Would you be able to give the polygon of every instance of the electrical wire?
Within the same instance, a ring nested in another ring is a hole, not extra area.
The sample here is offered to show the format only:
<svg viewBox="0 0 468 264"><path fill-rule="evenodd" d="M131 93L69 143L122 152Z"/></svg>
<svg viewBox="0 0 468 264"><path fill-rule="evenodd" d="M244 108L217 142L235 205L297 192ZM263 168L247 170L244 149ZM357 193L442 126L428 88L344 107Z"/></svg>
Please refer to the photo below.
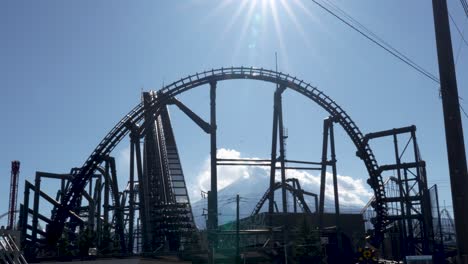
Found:
<svg viewBox="0 0 468 264"><path fill-rule="evenodd" d="M464 26L462 31L460 28L457 24L454 19L449 12L449 16L456 29L460 35L461 36L457 51L455 61L455 65L457 65L459 59L460 53L461 55L462 43L463 43L468 46L468 43L464 36L465 28ZM467 17L468 19L468 16Z"/></svg>
<svg viewBox="0 0 468 264"><path fill-rule="evenodd" d="M461 3L467 17L468 17L468 2L467 4L466 0L460 0L460 4Z"/></svg>
<svg viewBox="0 0 468 264"><path fill-rule="evenodd" d="M459 34L460 34L461 38L465 44L466 45L468 46L468 42L467 41L464 37L464 35L455 21L450 13L449 12L449 17L452 22L454 25Z"/></svg>
<svg viewBox="0 0 468 264"><path fill-rule="evenodd" d="M385 50L395 57L425 76L435 82L440 83L439 79L428 71L423 68L412 60L396 49L389 44L362 24L336 5L329 1L325 0L332 8L339 12L351 22L347 21L339 15L315 0L310 0L324 10L326 11L357 32L372 42ZM453 18L449 12L449 16L459 34L460 34L462 40L468 47L468 41L465 39L464 35ZM468 18L468 5L466 0L461 0L461 3ZM468 119L468 114L460 103L460 108L467 119ZM354 23L355 25L351 24Z"/></svg>
<svg viewBox="0 0 468 264"><path fill-rule="evenodd" d="M460 103L460 108L462 111L465 117L468 119L468 114L467 113L461 104Z"/></svg>
<svg viewBox="0 0 468 264"><path fill-rule="evenodd" d="M435 82L440 83L439 79L428 71L400 52L384 41L365 27L360 23L355 23L358 22L354 19L350 19L348 14L344 16L346 16L357 25L353 25L353 22L348 21L322 4L315 0L310 0L324 10L335 17L343 23L357 32L372 42L409 66L423 75ZM369 32L367 33L363 31Z"/></svg>

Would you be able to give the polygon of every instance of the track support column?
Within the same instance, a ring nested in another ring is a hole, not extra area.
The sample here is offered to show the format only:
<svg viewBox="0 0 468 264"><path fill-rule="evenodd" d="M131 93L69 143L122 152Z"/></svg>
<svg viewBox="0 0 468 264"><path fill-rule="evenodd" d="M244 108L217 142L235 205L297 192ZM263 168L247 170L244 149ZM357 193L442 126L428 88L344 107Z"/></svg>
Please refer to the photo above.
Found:
<svg viewBox="0 0 468 264"><path fill-rule="evenodd" d="M320 186L319 211L319 229L322 230L324 226L323 221L324 208L325 194L326 174L327 164L328 146L329 120L328 118L324 120L323 131L322 155L321 180Z"/></svg>
<svg viewBox="0 0 468 264"><path fill-rule="evenodd" d="M23 217L21 227L21 244L22 248L24 248L26 244L25 245L26 240L27 228L29 212L30 189L26 182L28 181L25 181L24 201L23 204Z"/></svg>
<svg viewBox="0 0 468 264"><path fill-rule="evenodd" d="M142 251L144 252L150 250L150 246L149 242L150 238L150 233L147 229L150 227L147 225L148 217L148 206L147 202L148 198L146 195L145 188L140 188L140 186L144 185L145 181L144 182L143 167L141 153L141 149L139 140L136 142L134 142L136 158L137 168L137 175L139 183L139 204L141 224Z"/></svg>
<svg viewBox="0 0 468 264"><path fill-rule="evenodd" d="M285 160L285 139L283 119L282 108L282 92L284 91L284 87L280 87L278 93L276 93L275 102L277 106L278 116L278 122L280 146L280 167L281 175L282 205L283 213L287 213L288 209L287 208L287 202L286 183Z"/></svg>
<svg viewBox="0 0 468 264"><path fill-rule="evenodd" d="M135 206L135 202L134 187L135 179L134 175L135 167L135 144L137 144L139 140L138 136L133 133L130 136L130 170L129 175L130 173L129 186L129 216L128 237L129 235L128 242L128 252L133 255L134 239L134 226Z"/></svg>
<svg viewBox="0 0 468 264"><path fill-rule="evenodd" d="M395 159L397 167L397 172L399 191L400 198L402 199L400 202L400 212L403 218L404 220L405 218L405 204L403 200L405 200L405 195L404 191L405 189L403 183L401 172L401 162L399 149L398 140L397 134L393 134L394 147L395 153ZM398 225L400 230L400 234L401 244L400 248L402 257L403 256L405 256L409 246L407 238L406 227L406 222L404 221L398 221Z"/></svg>
<svg viewBox="0 0 468 264"><path fill-rule="evenodd" d="M337 235L338 248L340 252L342 249L341 232L340 215L339 196L338 187L337 172L337 168L336 164L337 164L335 148L334 131L333 121L331 118L329 124L330 147L331 156L331 160L333 179L334 192L335 212L335 220Z"/></svg>
<svg viewBox="0 0 468 264"><path fill-rule="evenodd" d="M39 202L40 194L41 186L40 188L41 183L41 179L40 175L36 172L35 180L35 184L34 188L35 188L34 193L33 210L32 227L32 231L31 235L32 237L32 241L34 244L37 240L37 235L39 207Z"/></svg>
<svg viewBox="0 0 468 264"><path fill-rule="evenodd" d="M103 175L100 175L97 181L95 192L96 210L96 217L97 215L96 222L96 229L97 245L101 245L102 231L101 211L102 203L102 179Z"/></svg>
<svg viewBox="0 0 468 264"><path fill-rule="evenodd" d="M428 190L426 172L424 165L417 168L415 177L419 179L418 183L422 198L421 202L422 204L421 208L421 212L423 216L423 223L424 221L423 230L424 238L423 249L423 253L428 254L434 252L434 244L433 219L431 205L430 195ZM416 135L416 128L411 131L411 136L413 143L413 149L416 162L421 162L421 159L417 142Z"/></svg>
<svg viewBox="0 0 468 264"><path fill-rule="evenodd" d="M269 225L271 228L273 224L272 221L272 215L274 212L274 205L275 207L274 196L275 179L276 169L277 153L278 121L278 108L276 103L276 99L278 91L276 91L274 95L273 119L272 137L271 156L270 174L269 197Z"/></svg>
<svg viewBox="0 0 468 264"><path fill-rule="evenodd" d="M217 85L216 81L212 81L214 82L210 82L210 122L211 126L210 137L210 154L211 184L211 189L210 196L208 200L209 222L208 232L210 237L209 247L209 262L214 264L214 250L217 244L217 234L216 234L218 226L218 210L217 183L217 140L216 109L216 89Z"/></svg>

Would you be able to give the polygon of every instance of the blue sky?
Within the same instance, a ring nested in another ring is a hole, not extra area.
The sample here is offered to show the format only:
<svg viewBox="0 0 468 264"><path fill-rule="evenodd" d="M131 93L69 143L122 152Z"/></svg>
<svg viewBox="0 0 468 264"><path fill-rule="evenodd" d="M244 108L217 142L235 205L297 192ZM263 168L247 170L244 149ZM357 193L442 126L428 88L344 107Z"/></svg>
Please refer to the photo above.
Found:
<svg viewBox="0 0 468 264"><path fill-rule="evenodd" d="M260 0L210 1L193 0L177 1L0 1L0 84L1 90L0 171L5 183L0 186L0 214L7 211L11 159L21 160L20 200L22 196L24 178L33 181L35 170L62 173L81 165L106 133L132 108L139 102L141 90L155 89L193 73L213 68L236 66L251 66L275 69L275 51L278 55L279 70L298 77L318 87L332 98L348 112L364 133L415 124L422 154L427 163L429 183L437 183L447 206L451 204L441 102L436 84L374 45L319 8L310 1L264 1ZM438 75L431 1L377 1L367 0L355 1L331 0L434 75ZM270 147L273 85L250 81L231 81L219 83L218 105L219 147L238 151L245 157L269 158ZM318 161L320 157L322 120L327 114L315 104L291 92L285 94L285 123L289 133L287 154L291 158ZM171 112L187 181L195 187L209 153L209 138L175 108ZM337 129L337 147L340 173L358 179L366 179L365 165L354 155L354 147L341 129ZM452 25L452 36L457 62L459 93L462 98L468 97L465 87L467 83L468 47L460 41L460 36ZM202 116L208 118L209 96L205 86L180 96L181 100ZM468 26L459 1L450 0L448 9L462 31ZM391 145L376 144L377 159L383 164L392 154ZM126 173L124 159L128 144L124 141L113 153L121 162L119 171ZM55 192L55 184L47 182L46 189L51 194ZM468 102L462 99L461 104L468 109Z"/></svg>

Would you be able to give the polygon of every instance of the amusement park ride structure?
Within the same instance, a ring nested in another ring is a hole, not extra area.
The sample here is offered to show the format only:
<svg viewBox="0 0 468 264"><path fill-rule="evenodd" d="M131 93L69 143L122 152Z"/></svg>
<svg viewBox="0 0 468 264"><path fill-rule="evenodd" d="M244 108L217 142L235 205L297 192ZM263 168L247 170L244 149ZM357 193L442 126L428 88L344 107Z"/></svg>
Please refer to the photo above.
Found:
<svg viewBox="0 0 468 264"><path fill-rule="evenodd" d="M268 199L268 214L275 214L275 190L281 190L281 213L288 213L287 201L287 190L293 194L295 213L297 200L305 213L323 215L325 178L328 166L332 168L337 224L339 213L338 191L333 124L339 124L357 148L357 156L363 161L369 175L368 182L375 196L369 206L373 210L372 220L373 230L367 241L376 246L381 244L389 227L395 225L406 226L405 244L410 248L421 248L422 253L431 253L432 227L428 221L432 218L427 202L427 185L424 162L420 158L417 146L414 126L364 135L348 114L334 101L321 91L302 80L280 72L264 69L241 67L229 67L197 73L170 84L158 91L143 93L142 102L124 116L104 138L81 167L72 169L69 174L57 174L37 172L34 185L26 180L24 201L20 210L20 226L22 234L22 244L30 257L55 254L58 242L66 239L73 241L80 239L77 235L85 231L91 233L90 244L105 251L113 250L122 254L151 253L162 251L192 250L200 239L195 226L180 159L167 107L172 103L187 115L206 133L210 135L211 155L211 188L208 200L208 249L216 248L218 227L217 166L245 162L241 160L225 160L217 158L216 93L217 85L224 81L238 79L258 80L275 84L271 158L262 162L271 168L269 188L254 210L257 214ZM324 122L322 158L320 162L286 160L283 123L282 94L287 88L308 98L328 112L329 117ZM387 136L393 137L396 143L397 135L409 132L413 141L415 161L405 164L399 160L397 142L395 146L396 164L379 166L369 143L371 139ZM210 122L206 122L176 98L180 93L208 84L210 91ZM301 189L299 181L286 178L287 164L306 164L321 172L321 187L319 196ZM117 174L111 152L128 134L130 138L130 168L128 184L125 190L118 190ZM390 170L397 170L401 195L397 197L387 197L382 173ZM41 191L41 178L53 178L61 181L61 187L55 198ZM40 212L39 202L41 198L53 205L50 218ZM414 221L418 222L423 240L412 238ZM389 215L388 206L392 203L399 203L402 209L395 215ZM315 211L311 210L304 200L304 195L315 197ZM280 171L281 181L275 182L276 170ZM45 230L39 229L39 221L46 224ZM29 204L32 191L33 207ZM412 168L414 177L407 175ZM320 228L324 227L320 220Z"/></svg>
<svg viewBox="0 0 468 264"><path fill-rule="evenodd" d="M11 166L10 192L9 202L8 219L8 224L7 228L9 229L13 229L16 221L17 205L18 188L19 178L20 162L18 161L12 161Z"/></svg>

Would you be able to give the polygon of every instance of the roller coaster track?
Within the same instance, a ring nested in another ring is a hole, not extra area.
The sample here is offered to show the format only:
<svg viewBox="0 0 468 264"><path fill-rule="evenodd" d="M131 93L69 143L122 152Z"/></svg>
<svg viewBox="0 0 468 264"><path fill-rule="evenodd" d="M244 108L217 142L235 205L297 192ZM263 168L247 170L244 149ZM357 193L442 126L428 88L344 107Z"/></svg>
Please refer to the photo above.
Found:
<svg viewBox="0 0 468 264"><path fill-rule="evenodd" d="M182 93L196 87L225 80L242 79L257 80L274 83L291 89L309 98L324 109L341 125L357 148L357 155L363 160L369 175L368 183L374 191L375 199L376 220L374 226L375 231L373 239L374 244L379 244L382 238L386 223L387 211L385 201L385 192L383 182L375 156L360 130L350 117L335 101L313 86L295 77L283 73L265 69L242 67L231 67L206 71L188 76L170 84L159 90L157 98L151 102L149 111L156 111L167 104L169 100ZM144 120L146 108L140 103L118 122L115 126L104 138L95 149L80 169L76 171L73 179L64 196L64 202L55 212L52 216L52 222L48 236L49 243L57 241L69 216L67 212L77 206L78 199L87 182L97 167L124 137L130 132L132 127L148 120ZM144 125L139 125L140 133L144 132Z"/></svg>
<svg viewBox="0 0 468 264"><path fill-rule="evenodd" d="M304 198L304 193L305 193L302 189L298 189L294 188L291 184L286 183L285 188L292 194L296 195L297 199L298 199L299 205L303 210L303 212L310 214L312 213ZM266 201L267 201L271 190L269 189L268 189L256 205L251 214L252 216L258 214ZM274 191L278 189L282 186L281 182L276 182L274 186L273 191Z"/></svg>

